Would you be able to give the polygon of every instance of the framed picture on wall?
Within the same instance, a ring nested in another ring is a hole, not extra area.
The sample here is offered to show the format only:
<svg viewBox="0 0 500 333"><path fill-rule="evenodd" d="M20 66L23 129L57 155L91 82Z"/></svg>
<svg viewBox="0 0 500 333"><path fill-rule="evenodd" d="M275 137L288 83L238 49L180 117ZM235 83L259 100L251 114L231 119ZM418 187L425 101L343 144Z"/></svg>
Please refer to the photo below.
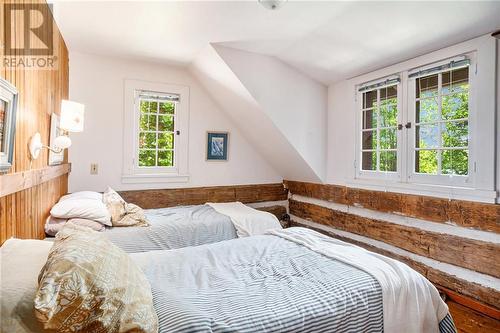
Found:
<svg viewBox="0 0 500 333"><path fill-rule="evenodd" d="M207 158L206 156L207 161L227 161L228 157L228 148L229 132L207 132Z"/></svg>
<svg viewBox="0 0 500 333"><path fill-rule="evenodd" d="M55 146L54 142L57 137L61 135L63 135L62 131L60 128L60 118L58 114L52 113L51 116L50 139L50 147L54 147ZM54 152L51 150L49 150L49 154L48 163L50 165L57 165L63 163L64 159L64 150L58 153Z"/></svg>
<svg viewBox="0 0 500 333"><path fill-rule="evenodd" d="M4 79L0 78L0 172L6 172L12 167L14 150L16 115L18 95L17 89Z"/></svg>

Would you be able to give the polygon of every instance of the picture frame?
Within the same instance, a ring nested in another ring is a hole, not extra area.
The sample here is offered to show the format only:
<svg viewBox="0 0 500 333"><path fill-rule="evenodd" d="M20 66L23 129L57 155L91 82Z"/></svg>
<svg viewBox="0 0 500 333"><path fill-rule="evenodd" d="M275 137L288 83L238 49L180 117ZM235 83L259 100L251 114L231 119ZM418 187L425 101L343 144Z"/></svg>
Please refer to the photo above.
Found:
<svg viewBox="0 0 500 333"><path fill-rule="evenodd" d="M212 132L207 132L206 161L228 161L229 137L229 132L214 132L210 131Z"/></svg>
<svg viewBox="0 0 500 333"><path fill-rule="evenodd" d="M49 143L50 147L54 147L55 140L58 136L63 135L62 131L60 128L60 116L52 112L51 116L50 133ZM49 150L48 164L51 166L56 165L62 164L64 160L64 150L58 153L51 150Z"/></svg>
<svg viewBox="0 0 500 333"><path fill-rule="evenodd" d="M13 162L15 138L16 115L18 104L18 91L14 86L4 79L0 78L0 173L7 172L12 166Z"/></svg>

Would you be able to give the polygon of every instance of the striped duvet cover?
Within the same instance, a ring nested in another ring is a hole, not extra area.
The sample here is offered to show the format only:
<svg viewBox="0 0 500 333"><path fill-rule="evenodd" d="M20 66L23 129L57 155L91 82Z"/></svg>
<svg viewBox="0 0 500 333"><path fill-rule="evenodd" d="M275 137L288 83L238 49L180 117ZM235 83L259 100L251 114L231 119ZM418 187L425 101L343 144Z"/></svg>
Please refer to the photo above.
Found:
<svg viewBox="0 0 500 333"><path fill-rule="evenodd" d="M130 253L143 252L157 250L167 250L213 243L231 239L237 238L235 227L228 216L219 213L211 207L207 205L197 205L195 206L187 206L145 210L146 217L150 223L150 227L118 227L107 229L104 234L116 245L126 252Z"/></svg>
<svg viewBox="0 0 500 333"><path fill-rule="evenodd" d="M132 254L132 258L140 265L151 283L155 308L159 318L160 332L384 332L383 296L381 286L373 276L361 269L318 253L292 241L273 235L263 235L196 247L167 251ZM439 332L444 333L456 332L452 319L448 314L439 324Z"/></svg>

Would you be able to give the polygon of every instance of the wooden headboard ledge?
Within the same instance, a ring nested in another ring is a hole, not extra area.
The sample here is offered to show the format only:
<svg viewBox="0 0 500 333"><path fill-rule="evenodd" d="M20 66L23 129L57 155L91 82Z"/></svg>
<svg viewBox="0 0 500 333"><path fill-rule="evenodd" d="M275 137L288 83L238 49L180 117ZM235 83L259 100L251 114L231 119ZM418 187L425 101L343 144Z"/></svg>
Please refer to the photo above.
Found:
<svg viewBox="0 0 500 333"><path fill-rule="evenodd" d="M71 163L66 163L55 166L50 166L45 168L25 171L0 175L0 197L15 193L41 184L58 177L70 173L71 169Z"/></svg>

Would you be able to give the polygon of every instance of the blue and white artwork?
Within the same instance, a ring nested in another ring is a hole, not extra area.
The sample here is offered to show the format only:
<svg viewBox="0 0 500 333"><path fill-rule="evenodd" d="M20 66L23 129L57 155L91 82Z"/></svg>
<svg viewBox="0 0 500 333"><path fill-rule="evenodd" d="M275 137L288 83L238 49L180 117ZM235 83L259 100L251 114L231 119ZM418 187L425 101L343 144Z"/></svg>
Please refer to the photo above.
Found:
<svg viewBox="0 0 500 333"><path fill-rule="evenodd" d="M207 143L207 160L227 160L228 140L228 132L208 132Z"/></svg>

